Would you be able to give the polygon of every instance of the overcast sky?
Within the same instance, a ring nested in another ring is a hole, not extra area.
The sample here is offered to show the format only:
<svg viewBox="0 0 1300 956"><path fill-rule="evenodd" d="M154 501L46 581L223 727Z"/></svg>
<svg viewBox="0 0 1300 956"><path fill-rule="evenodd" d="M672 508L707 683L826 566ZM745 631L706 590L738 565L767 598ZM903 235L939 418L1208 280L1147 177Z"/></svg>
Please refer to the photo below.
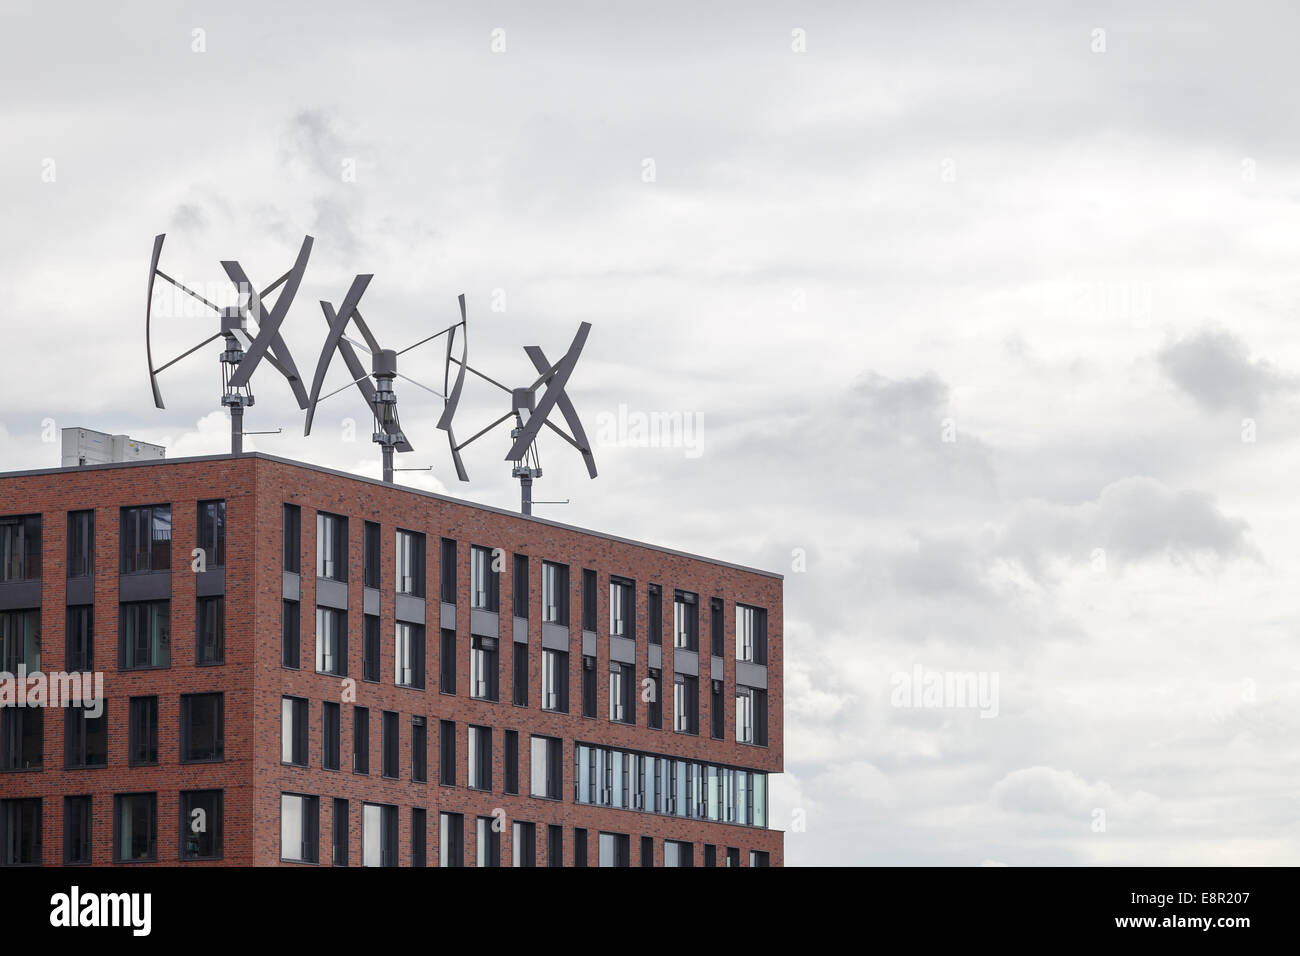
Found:
<svg viewBox="0 0 1300 956"><path fill-rule="evenodd" d="M388 344L403 346L453 321L456 293L467 294L474 361L514 385L532 381L522 344L561 354L583 319L595 327L569 390L592 438L609 415L676 411L703 428L668 447L635 447L603 433L594 483L559 440L544 441L537 497L573 503L537 507L547 517L785 573L786 775L773 785L772 825L786 827L789 864L1282 864L1300 859L1300 654L1295 476L1300 465L1300 137L1293 110L1300 11L1292 4L925 3L605 4L61 3L0 1L0 285L6 294L0 453L5 469L57 465L58 447L41 441L47 419L166 443L171 457L228 450L215 345L162 375L166 411L153 409L145 370L144 303L152 236L167 232L162 269L225 296L221 259L235 258L263 285L288 268L305 233L316 238L305 282L283 331L304 374L315 366L325 323L316 300L339 301L355 272L375 273L362 310ZM252 443L267 452L377 476L367 414L349 391L322 405L311 439L286 385L263 367L246 428L285 430ZM469 451L470 485L453 480L434 397L407 385L399 390L417 484L508 508L518 503L501 435ZM896 675L922 672L997 674L998 710L896 707ZM201 313L161 320L156 355L173 356L216 330ZM441 386L435 350L403 357L403 372ZM465 422L492 420L497 396L470 385Z"/></svg>

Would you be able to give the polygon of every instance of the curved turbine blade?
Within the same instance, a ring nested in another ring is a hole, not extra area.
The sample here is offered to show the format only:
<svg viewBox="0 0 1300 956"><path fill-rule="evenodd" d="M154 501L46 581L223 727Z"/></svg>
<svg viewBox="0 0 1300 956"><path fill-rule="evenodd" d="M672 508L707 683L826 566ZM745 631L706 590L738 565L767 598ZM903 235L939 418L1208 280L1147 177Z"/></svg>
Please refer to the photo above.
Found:
<svg viewBox="0 0 1300 956"><path fill-rule="evenodd" d="M341 343L344 330L351 315L373 276L362 274L355 277L343 301L339 312L335 313L331 304L325 301L320 302L329 330L315 372L308 400L304 435L310 435L311 427L324 379L334 352ZM358 371L349 364L354 378L365 375L364 369ZM368 399L373 403L373 390Z"/></svg>
<svg viewBox="0 0 1300 956"><path fill-rule="evenodd" d="M571 442L581 453L591 479L598 476L590 444L572 402L566 394L560 393L557 404L574 437ZM539 372L544 372L551 367L542 349L537 346L527 346L524 350Z"/></svg>
<svg viewBox="0 0 1300 956"><path fill-rule="evenodd" d="M465 297L463 293L459 297L459 304L462 316L461 325L461 354L458 371L454 386L449 389L448 384L450 376L451 354L455 335L454 326L450 332L447 343L447 356L444 377L444 390L445 394L444 411L437 424L438 428L446 430L450 433L452 419L458 406L465 379L467 356L467 326Z"/></svg>
<svg viewBox="0 0 1300 956"><path fill-rule="evenodd" d="M590 323L582 322L568 351L546 379L546 389L504 460L511 461L521 460L536 437L548 415L563 395L565 386L572 373L591 327Z"/></svg>
<svg viewBox="0 0 1300 956"><path fill-rule="evenodd" d="M268 316L260 297L254 295L249 304L257 312L255 319L258 323L258 334L230 381L231 387L245 387L264 354L271 348L281 363L293 373L290 384L301 407L306 409L309 399L285 344L279 333L279 329L295 296L302 279L314 240L306 235L294 265L290 271L271 311ZM255 288L237 261L223 261L222 265L228 276L238 289L253 292Z"/></svg>
<svg viewBox="0 0 1300 956"><path fill-rule="evenodd" d="M151 312L154 287L161 251L165 238L165 234L160 234L155 237L153 249L147 290L146 311L146 344L150 383L156 407L160 409L165 408L157 380L152 359L151 328Z"/></svg>

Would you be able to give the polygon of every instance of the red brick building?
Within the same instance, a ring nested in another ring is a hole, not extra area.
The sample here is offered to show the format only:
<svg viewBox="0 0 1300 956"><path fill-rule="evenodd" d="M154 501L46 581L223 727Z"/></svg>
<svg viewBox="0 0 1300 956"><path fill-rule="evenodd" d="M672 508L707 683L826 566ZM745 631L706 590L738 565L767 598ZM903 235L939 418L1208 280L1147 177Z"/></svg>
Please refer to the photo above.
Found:
<svg viewBox="0 0 1300 956"><path fill-rule="evenodd" d="M0 865L94 863L270 865L782 865L783 834L768 827L768 780L782 769L782 582L780 576L268 456L252 454L0 474L0 672L103 673L105 709L0 706Z"/></svg>

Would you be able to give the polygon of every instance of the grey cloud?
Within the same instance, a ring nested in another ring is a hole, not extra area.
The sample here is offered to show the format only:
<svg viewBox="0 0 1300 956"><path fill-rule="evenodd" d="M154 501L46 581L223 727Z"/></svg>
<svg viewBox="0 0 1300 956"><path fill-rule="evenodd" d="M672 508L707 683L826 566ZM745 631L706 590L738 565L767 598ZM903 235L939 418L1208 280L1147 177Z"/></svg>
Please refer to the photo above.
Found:
<svg viewBox="0 0 1300 956"><path fill-rule="evenodd" d="M1266 399L1296 387L1296 377L1284 373L1262 359L1251 359L1245 341L1229 332L1222 330L1206 330L1167 345L1157 355L1157 360L1165 375L1203 408L1213 411L1234 410L1249 414L1258 412Z"/></svg>

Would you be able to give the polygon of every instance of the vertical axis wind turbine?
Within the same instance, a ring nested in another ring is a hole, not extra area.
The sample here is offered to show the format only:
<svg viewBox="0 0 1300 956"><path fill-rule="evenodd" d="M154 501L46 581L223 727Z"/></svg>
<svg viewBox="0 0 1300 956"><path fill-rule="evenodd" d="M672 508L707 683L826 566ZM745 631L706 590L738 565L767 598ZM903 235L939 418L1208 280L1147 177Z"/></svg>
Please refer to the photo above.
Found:
<svg viewBox="0 0 1300 956"><path fill-rule="evenodd" d="M459 359L452 355L452 342L448 342L445 377L450 378L452 364L458 365L456 386L449 394L438 426L447 432L453 459L460 481L469 481L460 453L461 450L507 420L515 419L511 434L513 442L504 459L512 463L512 476L520 480L521 514L532 515L532 483L543 474L535 439L545 425L581 453L590 478L595 479L597 472L590 444L574 407L565 390L591 329L590 323L582 322L567 352L556 363L551 364L540 346L526 346L524 350L540 376L527 387L509 388L468 364L464 349ZM451 426L467 370L512 396L510 410L463 442L457 443ZM572 434L550 422L549 416L558 407ZM539 399L536 392L544 386L545 390Z"/></svg>
<svg viewBox="0 0 1300 956"><path fill-rule="evenodd" d="M402 429L398 414L394 380L400 378L447 401L458 401L462 378L452 392L439 392L397 371L397 357L447 334L449 351L458 328L465 337L466 311L464 294L459 295L461 318L459 322L399 350L383 348L362 317L357 305L374 275L356 275L337 312L327 300L320 302L329 330L315 373L308 401L304 434L309 436L317 407L321 402L355 384L372 411L374 419L373 441L381 446L383 482L392 483L394 471L393 460L394 452L409 452L413 450ZM340 352L353 380L324 396L320 395L324 380L335 351ZM350 338L345 334L349 321L353 322L364 340L364 344ZM371 356L371 370L368 374L356 352L358 348Z"/></svg>
<svg viewBox="0 0 1300 956"><path fill-rule="evenodd" d="M222 267L239 294L239 304L231 307L220 307L174 279L158 267L165 234L155 236L148 283L146 311L146 340L150 382L156 407L163 410L164 406L157 375L220 337L225 341L220 358L223 382L222 406L229 408L231 423L231 452L236 455L243 453L243 410L255 404L250 378L263 359L287 379L300 408L306 408L308 397L295 364L279 330L299 288L313 244L312 236L305 237L294 265L283 275L260 292L255 289L237 260L222 261ZM156 278L165 280L214 311L219 319L219 331L173 359L155 367L152 356L152 308ZM263 299L276 289L280 290L271 309L267 310ZM257 324L257 335L250 335L246 320L251 316ZM248 340L247 352L241 339Z"/></svg>

